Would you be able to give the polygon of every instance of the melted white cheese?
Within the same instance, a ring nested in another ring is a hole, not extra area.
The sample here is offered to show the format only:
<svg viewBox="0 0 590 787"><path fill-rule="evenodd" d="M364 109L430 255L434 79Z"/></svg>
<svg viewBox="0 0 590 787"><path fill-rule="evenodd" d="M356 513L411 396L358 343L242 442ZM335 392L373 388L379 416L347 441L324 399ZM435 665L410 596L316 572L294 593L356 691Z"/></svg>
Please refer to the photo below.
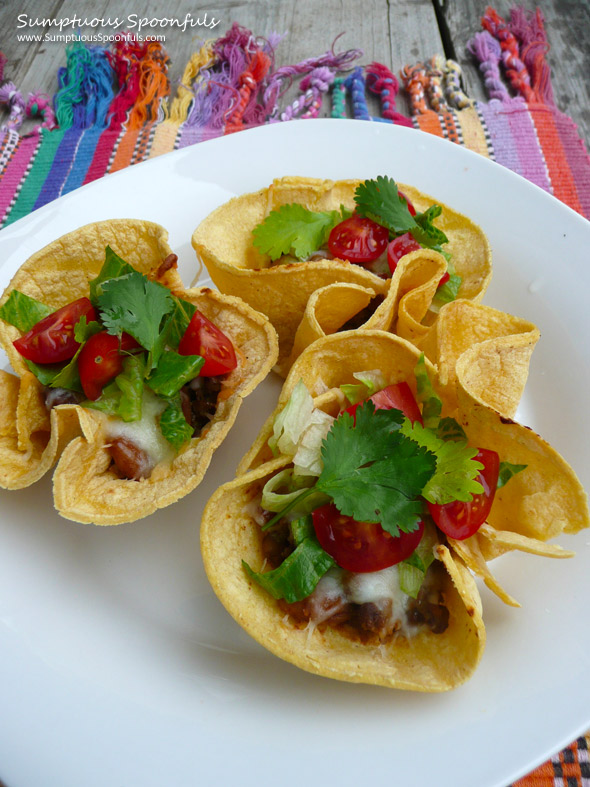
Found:
<svg viewBox="0 0 590 787"><path fill-rule="evenodd" d="M165 461L170 461L176 456L171 445L162 434L159 425L159 417L166 408L167 403L156 397L149 389L145 388L142 401L142 416L140 420L128 423L120 419L108 417L105 429L107 439L112 439L118 437L127 439L146 452L153 466Z"/></svg>
<svg viewBox="0 0 590 787"><path fill-rule="evenodd" d="M391 609L390 620L392 624L399 621L401 630L407 636L412 633L412 628L407 622L405 612L411 598L400 589L398 567L395 565L380 571L365 573L348 573L339 568L330 569L320 580L311 597L312 621L316 624L328 619L336 612L338 607L348 603L362 604L373 603L382 606L384 601L391 601Z"/></svg>

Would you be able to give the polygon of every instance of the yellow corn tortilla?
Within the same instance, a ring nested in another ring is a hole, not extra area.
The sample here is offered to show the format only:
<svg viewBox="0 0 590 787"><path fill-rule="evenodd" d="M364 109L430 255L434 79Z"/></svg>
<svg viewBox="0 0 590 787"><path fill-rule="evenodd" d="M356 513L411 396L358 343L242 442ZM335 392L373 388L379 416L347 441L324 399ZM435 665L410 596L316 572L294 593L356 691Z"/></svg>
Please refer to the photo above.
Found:
<svg viewBox="0 0 590 787"><path fill-rule="evenodd" d="M447 262L440 253L426 248L406 255L400 260L392 277L387 294L371 315L360 325L359 329L375 329L393 332L417 345L430 332L430 328L421 322L427 315L441 277L447 269ZM301 323L298 327L288 363L282 366L281 371L287 371L304 349L318 339L336 332L370 303L376 295L374 290L354 284L335 283L315 291L308 300Z"/></svg>
<svg viewBox="0 0 590 787"><path fill-rule="evenodd" d="M316 290L336 282L354 284L373 290L376 294L387 295L391 280L384 280L360 266L341 260L319 260L270 266L270 260L252 245L252 231L272 210L289 203L299 203L310 209L321 211L354 207L354 193L361 180L334 181L295 177L285 177L275 180L271 186L258 192L240 196L219 207L198 226L192 237L192 244L200 262L204 263L213 281L222 292L238 295L257 310L267 315L279 334L279 371L285 373L288 367L295 335L310 297ZM466 217L408 185L400 184L400 188L420 212L435 203L442 205L443 211L435 223L450 239L445 248L451 255L456 271L463 278L459 294L463 298L480 301L491 279L491 254L488 241L483 231ZM407 330L417 329L413 322Z"/></svg>
<svg viewBox="0 0 590 787"><path fill-rule="evenodd" d="M450 541L451 549L507 603L516 603L494 580L485 562L513 549L549 557L571 557L571 553L544 542L563 533L574 533L590 525L586 494L573 470L562 457L537 434L494 409L489 400L494 398L490 391L513 387L519 390L526 379L526 370L519 355L519 341L529 333L535 334L536 330L482 341L461 353L456 361L455 386L443 385L436 368L425 358L426 367L435 389L443 401L443 416L455 417L462 425L471 445L497 451L501 460L528 467L497 492L488 523L473 537L461 542ZM303 352L292 367L286 379L275 411L266 421L256 441L238 466L238 474L257 467L273 457L268 444L275 418L285 405L298 381L302 380L315 399L315 405L335 416L345 402L339 385L358 382L351 376L355 372L379 369L390 384L406 381L414 388L414 368L421 352L412 344L395 335L380 331L362 330L333 334L317 341ZM510 340L514 343L519 369L514 372L506 359L511 357ZM516 319L507 314L508 323L512 325ZM490 309L495 320L500 313ZM523 329L532 325L523 321Z"/></svg>
<svg viewBox="0 0 590 787"><path fill-rule="evenodd" d="M443 562L447 572L443 593L450 615L448 629L441 635L422 630L411 638L397 636L387 644L372 646L353 641L328 626L324 631L297 628L279 607L274 599L245 574L241 560L245 561L257 571L262 563L259 530L250 512L268 478L288 463L288 459L280 458L267 463L223 486L212 496L205 509L201 526L201 547L206 572L213 589L230 614L253 637L277 656L311 673L350 682L380 685L385 687L427 692L440 692L454 688L468 679L476 668L485 647L485 631L482 620L481 602L473 578L461 561L453 557L445 546L438 546L437 558Z"/></svg>
<svg viewBox="0 0 590 787"><path fill-rule="evenodd" d="M165 229L156 224L135 220L113 220L90 224L64 236L35 254L19 270L0 300L4 302L14 288L56 309L87 294L89 281L97 276L103 264L107 245L138 270L166 285L177 295L192 303L230 337L237 351L238 367L229 375L219 396L216 415L202 437L192 439L171 462L158 464L149 478L138 481L119 478L112 468L104 433L105 415L76 405L60 405L48 413L43 403L42 387L11 343L21 332L0 321L0 340L18 375L4 374L0 379L0 385L7 393L0 408L0 482L6 489L20 488L34 482L59 459L54 475L54 503L61 516L80 522L109 525L136 520L178 500L197 486L205 473L215 449L222 441L233 424L242 401L270 371L277 357L276 334L267 319L236 298L205 288L185 290L175 267L160 275L157 269L170 252Z"/></svg>

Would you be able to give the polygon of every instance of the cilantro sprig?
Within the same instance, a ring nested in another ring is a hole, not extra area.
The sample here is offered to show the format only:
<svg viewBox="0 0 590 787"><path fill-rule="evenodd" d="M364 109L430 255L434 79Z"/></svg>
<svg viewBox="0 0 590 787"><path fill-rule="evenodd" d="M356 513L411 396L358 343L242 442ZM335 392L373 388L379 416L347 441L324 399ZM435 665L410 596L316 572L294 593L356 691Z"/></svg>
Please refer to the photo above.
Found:
<svg viewBox="0 0 590 787"><path fill-rule="evenodd" d="M409 231L418 243L423 247L433 248L448 242L448 238L443 231L436 227L433 222L442 213L442 208L437 205L432 205L425 211L412 216L406 201L400 194L396 182L387 176L379 176L373 180L366 180L357 187L354 197L357 214L369 218L388 229L393 236Z"/></svg>
<svg viewBox="0 0 590 787"><path fill-rule="evenodd" d="M331 229L352 214L344 209L320 212L310 210L299 204L293 203L283 205L279 208L270 212L263 222L253 230L253 243L261 253L266 254L274 261L284 255L291 254L299 259L305 259L327 242Z"/></svg>

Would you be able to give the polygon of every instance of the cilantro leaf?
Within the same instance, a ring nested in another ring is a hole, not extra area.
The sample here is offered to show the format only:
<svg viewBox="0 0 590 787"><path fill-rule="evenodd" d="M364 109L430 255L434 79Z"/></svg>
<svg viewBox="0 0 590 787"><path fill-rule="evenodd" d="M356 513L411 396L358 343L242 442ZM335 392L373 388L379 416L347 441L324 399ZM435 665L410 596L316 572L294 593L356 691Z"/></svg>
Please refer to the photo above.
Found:
<svg viewBox="0 0 590 787"><path fill-rule="evenodd" d="M283 255L291 253L299 259L305 259L320 248L327 240L329 234L333 227L345 218L344 211L340 212L336 210L324 212L317 212L309 210L299 204L284 204L276 210L271 211L261 224L253 230L253 244L264 254L268 254L273 261L279 258Z"/></svg>
<svg viewBox="0 0 590 787"><path fill-rule="evenodd" d="M379 176L374 180L368 180L358 186L355 192L354 198L359 215L369 218L386 227L394 234L403 233L418 227L411 214L406 201L400 196L397 185L393 179L386 176Z"/></svg>
<svg viewBox="0 0 590 787"><path fill-rule="evenodd" d="M424 427L418 422L412 424L407 418L401 429L402 433L419 445L431 451L436 457L436 471L427 482L421 492L422 496L431 503L444 504L457 500L467 502L472 500L472 495L483 493L483 487L476 479L483 468L482 462L473 459L479 451L463 442L445 441L440 438L432 431Z"/></svg>
<svg viewBox="0 0 590 787"><path fill-rule="evenodd" d="M342 513L361 521L379 522L383 528L393 536L398 536L400 531L409 532L415 530L422 513L422 504L418 497L436 469L436 459L431 453L403 435L399 429L404 417L399 410L375 410L373 402L367 401L356 410L355 420L346 412L336 420L326 438L322 452L324 468L318 480L316 488L328 494Z"/></svg>
<svg viewBox="0 0 590 787"><path fill-rule="evenodd" d="M181 299L176 296L172 296L174 308L167 318L166 325L167 342L170 347L177 348L196 310L196 306L185 300Z"/></svg>
<svg viewBox="0 0 590 787"><path fill-rule="evenodd" d="M98 302L98 298L103 292L103 283L109 280L130 274L135 270L132 266L121 258L108 245L105 250L105 261L97 277L89 283L90 294L89 296L92 303L96 306Z"/></svg>
<svg viewBox="0 0 590 787"><path fill-rule="evenodd" d="M134 337L142 347L151 352L155 347L160 335L160 328L163 317L174 309L174 303L170 291L165 287L149 279L138 271L134 271L121 277L105 281L102 285L102 291L97 300L104 326L110 334L120 336L124 331Z"/></svg>
<svg viewBox="0 0 590 787"><path fill-rule="evenodd" d="M11 325L17 328L24 333L28 332L32 328L42 319L52 313L53 309L17 290L12 290L7 300L0 308L0 318Z"/></svg>

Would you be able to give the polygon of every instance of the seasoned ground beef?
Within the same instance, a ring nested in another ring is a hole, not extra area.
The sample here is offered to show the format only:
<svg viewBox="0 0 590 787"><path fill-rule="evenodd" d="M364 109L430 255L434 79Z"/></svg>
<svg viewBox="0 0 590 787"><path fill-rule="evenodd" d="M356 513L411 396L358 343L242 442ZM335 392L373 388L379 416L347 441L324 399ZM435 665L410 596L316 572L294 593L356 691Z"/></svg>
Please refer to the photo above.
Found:
<svg viewBox="0 0 590 787"><path fill-rule="evenodd" d="M193 436L199 436L201 431L214 417L217 405L217 398L222 386L222 382L225 376L209 377L198 376L182 387L180 393L183 412L185 419L193 428Z"/></svg>

